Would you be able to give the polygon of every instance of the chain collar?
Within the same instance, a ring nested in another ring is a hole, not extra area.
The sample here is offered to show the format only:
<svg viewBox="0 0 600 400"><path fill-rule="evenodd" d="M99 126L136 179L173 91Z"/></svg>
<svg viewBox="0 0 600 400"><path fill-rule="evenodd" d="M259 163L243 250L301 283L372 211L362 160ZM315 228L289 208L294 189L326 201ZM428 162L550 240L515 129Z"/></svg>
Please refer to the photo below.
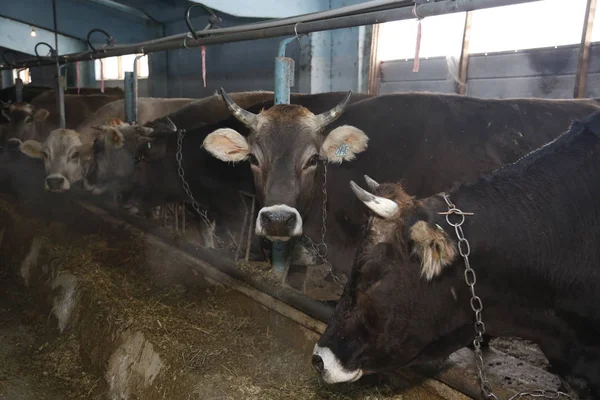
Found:
<svg viewBox="0 0 600 400"><path fill-rule="evenodd" d="M334 272L331 262L327 259L328 249L327 245L325 241L326 231L327 209L327 162L322 160L324 169L322 189L323 196L322 205L322 213L321 236L321 243L315 244L307 235L303 235L304 237L309 243L313 251L315 251L324 263L327 270L334 280L334 283L341 287L343 286L342 281Z"/></svg>
<svg viewBox="0 0 600 400"><path fill-rule="evenodd" d="M209 219L206 210L200 208L192 193L188 183L185 179L185 172L182 166L182 142L185 135L186 131L182 129L177 131L177 148L176 159L178 166L178 174L182 181L182 185L184 190L191 201L192 206L203 222L208 228L213 229L214 225ZM223 244L223 241L218 237L213 230L213 235L215 239L219 244Z"/></svg>
<svg viewBox="0 0 600 400"><path fill-rule="evenodd" d="M475 215L472 213L467 213L460 210L454 205L446 193L441 193L448 207L448 211L437 213L445 216L447 223L454 228L458 241L458 249L461 256L463 257L465 266L464 277L465 281L469 288L471 293L470 305L475 315L475 324L474 322L475 336L473 342L477 372L480 384L480 388L486 399L491 399L498 400L498 397L494 394L490 383L486 375L481 346L485 332L485 325L482 320L482 316L483 304L481 298L477 296L475 291L476 277L475 271L470 267L469 257L471 249L468 240L465 238L462 226L465 221L465 215ZM517 393L507 400L514 400L529 396L535 398L558 399L562 397L571 399L571 395L555 390L546 390L544 389ZM459 215L461 219L457 222L451 222L450 215Z"/></svg>

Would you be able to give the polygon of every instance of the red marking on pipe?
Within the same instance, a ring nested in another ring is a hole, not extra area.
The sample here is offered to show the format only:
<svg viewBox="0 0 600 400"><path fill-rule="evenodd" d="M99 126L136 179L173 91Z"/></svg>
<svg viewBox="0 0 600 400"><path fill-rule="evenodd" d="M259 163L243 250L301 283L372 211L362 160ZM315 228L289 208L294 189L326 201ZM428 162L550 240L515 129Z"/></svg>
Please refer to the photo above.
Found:
<svg viewBox="0 0 600 400"><path fill-rule="evenodd" d="M103 63L102 59L100 59L101 71L101 93L104 93L104 89L105 85L104 78Z"/></svg>
<svg viewBox="0 0 600 400"><path fill-rule="evenodd" d="M205 46L201 46L202 62L202 75L204 87L206 88L206 48Z"/></svg>
<svg viewBox="0 0 600 400"><path fill-rule="evenodd" d="M81 84L81 75L80 66L80 62L76 62L76 76L77 88L77 92L78 96L80 94Z"/></svg>
<svg viewBox="0 0 600 400"><path fill-rule="evenodd" d="M417 31L417 35L414 60L413 68L413 72L419 72L420 64L419 56L420 52L421 43L422 29L421 20L418 21Z"/></svg>

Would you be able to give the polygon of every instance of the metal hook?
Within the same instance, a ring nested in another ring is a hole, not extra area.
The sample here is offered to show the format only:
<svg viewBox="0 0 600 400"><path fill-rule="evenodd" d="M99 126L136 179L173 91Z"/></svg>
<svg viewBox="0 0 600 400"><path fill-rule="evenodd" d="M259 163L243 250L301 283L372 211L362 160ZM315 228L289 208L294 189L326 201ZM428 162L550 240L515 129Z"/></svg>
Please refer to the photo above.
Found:
<svg viewBox="0 0 600 400"><path fill-rule="evenodd" d="M183 46L185 49L189 49L189 47L188 47L186 42L187 40L187 36L188 38L187 34L184 38L183 42Z"/></svg>
<svg viewBox="0 0 600 400"><path fill-rule="evenodd" d="M221 18L216 15L212 9L201 3L195 3L190 5L186 11L185 17L185 21L188 28L192 36L195 40L199 39L193 26L190 17L190 13L192 8L199 6L203 8L209 15L209 23L202 31L212 29L219 23L222 22ZM184 45L185 48L185 42Z"/></svg>
<svg viewBox="0 0 600 400"><path fill-rule="evenodd" d="M98 32L103 33L106 37L107 38L106 43L107 46L111 46L115 44L115 39L108 33L105 30L97 28L94 28L88 32L87 39L87 44L95 54L98 50L92 45L91 40L91 35L96 32Z"/></svg>
<svg viewBox="0 0 600 400"><path fill-rule="evenodd" d="M6 55L9 53L11 53L15 55L15 59L17 57L17 53L15 51L8 49L3 52L3 56L2 57L4 61L9 67L14 69L14 65L16 65L8 60L7 61Z"/></svg>
<svg viewBox="0 0 600 400"><path fill-rule="evenodd" d="M43 61L41 56L40 56L38 52L38 48L40 45L44 45L48 47L50 50L50 55L53 56L57 53L56 52L54 48L49 44L46 42L38 42L34 48L34 50L35 54L38 59Z"/></svg>

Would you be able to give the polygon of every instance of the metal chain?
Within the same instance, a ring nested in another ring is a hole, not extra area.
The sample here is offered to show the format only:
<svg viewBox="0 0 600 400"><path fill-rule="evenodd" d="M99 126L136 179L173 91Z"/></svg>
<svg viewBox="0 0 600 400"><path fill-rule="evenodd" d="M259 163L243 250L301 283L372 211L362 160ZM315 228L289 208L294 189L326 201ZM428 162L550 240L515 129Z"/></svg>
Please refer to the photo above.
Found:
<svg viewBox="0 0 600 400"><path fill-rule="evenodd" d="M341 287L343 286L342 281L339 276L334 273L332 263L327 259L328 249L325 239L326 233L327 207L327 162L323 160L324 175L322 189L323 196L322 205L322 214L321 237L321 243L315 244L307 235L303 235L306 240L308 241L312 248L318 255L324 264L328 272L332 277L336 284Z"/></svg>
<svg viewBox="0 0 600 400"><path fill-rule="evenodd" d="M475 316L475 324L474 322L475 336L473 342L477 372L480 384L481 391L487 399L491 399L498 400L498 397L494 394L490 383L485 373L485 369L481 346L485 332L485 325L482 320L482 316L483 304L481 298L477 296L475 291L476 277L475 271L471 268L469 260L470 250L470 245L463 232L462 225L465 221L465 215L473 215L470 213L464 213L455 206L451 201L448 195L444 193L443 197L448 207L448 212L442 214L445 214L447 223L454 228L458 241L458 249L461 256L463 257L465 265L464 277L466 283L469 287L471 293L470 304ZM512 396L507 400L513 400L520 399L527 396L536 398L557 399L561 397L565 397L571 399L571 396L563 392L555 390L535 390L533 391L521 392ZM453 213L460 216L460 221L455 223L451 222L450 217Z"/></svg>
<svg viewBox="0 0 600 400"><path fill-rule="evenodd" d="M179 130L177 140L177 148L176 159L178 166L178 174L182 181L182 185L184 190L191 201L192 206L201 219L204 223L209 229L213 229L212 235L219 244L223 244L223 241L218 237L214 231L214 227L208 217L206 210L201 210L199 205L195 199L187 182L185 179L185 172L182 166L182 145L183 139L185 135L186 130Z"/></svg>

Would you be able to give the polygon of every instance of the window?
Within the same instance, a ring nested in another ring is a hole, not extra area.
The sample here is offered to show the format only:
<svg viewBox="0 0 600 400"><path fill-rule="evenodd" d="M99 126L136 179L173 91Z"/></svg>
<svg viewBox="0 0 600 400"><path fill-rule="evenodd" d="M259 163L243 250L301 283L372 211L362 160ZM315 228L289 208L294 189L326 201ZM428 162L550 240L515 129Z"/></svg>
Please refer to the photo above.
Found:
<svg viewBox="0 0 600 400"><path fill-rule="evenodd" d="M137 55L133 54L129 55L105 58L101 60L95 60L95 70L96 80L101 80L101 67L103 70L105 80L116 80L124 78L124 72L132 72L134 61ZM137 59L138 68L137 69L137 78L148 78L149 74L148 59L148 55Z"/></svg>
<svg viewBox="0 0 600 400"><path fill-rule="evenodd" d="M475 54L580 44L587 0L569 0L568 3L562 0L546 0L536 2L477 10L472 12L469 52ZM420 54L422 58L441 56L460 56L465 18L465 12L425 18L422 21L422 34ZM397 59L414 59L417 30L417 19L384 23L380 25L377 60L382 61ZM592 41L600 41L600 23L593 26ZM596 21L600 21L600 7L596 7Z"/></svg>
<svg viewBox="0 0 600 400"><path fill-rule="evenodd" d="M27 84L31 83L31 80L30 69L28 68L25 69L20 71L16 69L13 70L13 81L16 81L17 77L21 79L22 79L23 83Z"/></svg>
<svg viewBox="0 0 600 400"><path fill-rule="evenodd" d="M421 21L422 27L420 58L447 56L460 56L465 19L465 12L425 18ZM417 19L383 23L379 27L379 36L377 60L384 61L398 59L414 59L417 34Z"/></svg>
<svg viewBox="0 0 600 400"><path fill-rule="evenodd" d="M580 43L586 6L586 0L570 0L566 2L562 0L546 0L537 2L478 10L473 12L469 48L470 53L485 53L567 45Z"/></svg>

